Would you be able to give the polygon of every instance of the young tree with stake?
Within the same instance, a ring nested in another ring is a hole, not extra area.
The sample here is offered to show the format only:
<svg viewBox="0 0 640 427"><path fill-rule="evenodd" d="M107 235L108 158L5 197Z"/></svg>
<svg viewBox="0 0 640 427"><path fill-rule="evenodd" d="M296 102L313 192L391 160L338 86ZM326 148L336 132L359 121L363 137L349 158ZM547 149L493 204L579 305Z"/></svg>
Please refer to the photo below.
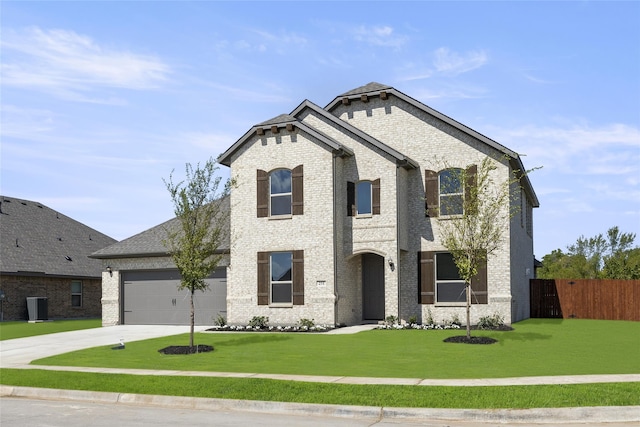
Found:
<svg viewBox="0 0 640 427"><path fill-rule="evenodd" d="M207 290L208 286L205 280L218 266L223 256L220 250L228 236L228 220L229 212L227 199L232 183L228 180L222 186L222 178L215 175L218 169L211 157L201 168L199 163L195 168L186 163L186 179L177 183L173 183L173 170L168 180L163 180L171 196L177 221L173 227L167 227L164 243L181 275L179 290L186 289L190 292L190 351L193 353L195 316L194 292Z"/></svg>
<svg viewBox="0 0 640 427"><path fill-rule="evenodd" d="M520 180L524 173L516 170L503 180L495 173L501 160L508 164L509 158L505 156L502 160L485 157L479 165L474 165L466 169L444 168L448 173L440 175L440 189L462 187L464 192L462 198L441 198L440 211L451 213L447 215L438 215L439 234L443 246L452 254L454 261L465 284L466 302L466 330L467 340L471 339L470 324L470 311L473 296L471 286L472 278L478 274L479 269L501 245L509 228L510 219L519 212L520 206L516 199L521 194Z"/></svg>

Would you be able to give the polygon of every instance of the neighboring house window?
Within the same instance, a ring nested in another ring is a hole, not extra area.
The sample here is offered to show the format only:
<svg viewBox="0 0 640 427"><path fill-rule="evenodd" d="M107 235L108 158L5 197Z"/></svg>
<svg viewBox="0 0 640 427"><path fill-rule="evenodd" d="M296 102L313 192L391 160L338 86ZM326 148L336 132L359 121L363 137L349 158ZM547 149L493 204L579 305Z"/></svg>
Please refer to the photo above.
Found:
<svg viewBox="0 0 640 427"><path fill-rule="evenodd" d="M465 170L457 168L450 168L439 172L425 170L425 215L429 217L447 216L454 215L463 215L465 206L470 207L476 206L471 199L475 193L471 190L475 187L477 178L477 165L471 165Z"/></svg>
<svg viewBox="0 0 640 427"><path fill-rule="evenodd" d="M71 303L72 307L82 307L82 282L80 281L72 281L71 284Z"/></svg>
<svg viewBox="0 0 640 427"><path fill-rule="evenodd" d="M464 195L463 190L463 174L464 176L463 169L453 168L444 170L439 173L439 197L440 215L444 216L449 215L463 215L463 210Z"/></svg>
<svg viewBox="0 0 640 427"><path fill-rule="evenodd" d="M291 170L287 169L278 169L268 172L261 170L257 170L257 217L303 215L303 166L300 165Z"/></svg>
<svg viewBox="0 0 640 427"><path fill-rule="evenodd" d="M304 251L298 250L296 251L259 252L257 269L258 275L258 305L304 305Z"/></svg>
<svg viewBox="0 0 640 427"><path fill-rule="evenodd" d="M347 216L357 216L380 215L380 178L372 181L347 182Z"/></svg>
<svg viewBox="0 0 640 427"><path fill-rule="evenodd" d="M292 211L291 209L292 195L291 170L281 169L270 173L270 216L285 215L290 215Z"/></svg>
<svg viewBox="0 0 640 427"><path fill-rule="evenodd" d="M466 302L466 297L464 290L464 283L461 279L457 268L450 253L444 252L433 252L429 251L418 253L419 267L418 277L419 281L419 304L442 304ZM471 284L473 304L487 304L487 270L485 261L480 267L477 275L472 278Z"/></svg>

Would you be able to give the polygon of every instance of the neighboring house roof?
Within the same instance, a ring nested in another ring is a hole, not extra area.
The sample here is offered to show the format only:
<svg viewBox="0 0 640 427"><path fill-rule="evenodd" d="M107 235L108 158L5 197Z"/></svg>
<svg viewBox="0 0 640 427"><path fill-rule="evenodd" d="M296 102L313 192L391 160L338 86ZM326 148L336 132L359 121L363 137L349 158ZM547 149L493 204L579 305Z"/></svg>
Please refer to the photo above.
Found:
<svg viewBox="0 0 640 427"><path fill-rule="evenodd" d="M519 155L515 152L455 120L431 108L417 100L403 93L392 87L374 82L365 85L344 93L338 96L325 107L326 111L330 112L340 105L351 100L361 100L363 96L384 96L393 95L428 114L475 138L502 153L508 156L511 160L511 165L513 169L526 172ZM534 207L539 207L539 202L534 190L527 175L525 175L522 184L524 189L528 193Z"/></svg>
<svg viewBox="0 0 640 427"><path fill-rule="evenodd" d="M107 247L95 252L90 255L91 258L102 259L130 258L149 257L161 257L169 255L168 251L163 242L167 236L167 231L179 226L179 219L174 217L168 221ZM222 252L228 252L230 247L229 242L229 224L224 225L227 230L224 243L219 249ZM228 213L230 208L229 197L226 197L221 204L221 209L225 212L224 215L228 220Z"/></svg>
<svg viewBox="0 0 640 427"><path fill-rule="evenodd" d="M2 274L63 276L68 277L100 277L102 268L101 262L88 258L90 254L117 241L38 202L4 196L0 196L0 270Z"/></svg>

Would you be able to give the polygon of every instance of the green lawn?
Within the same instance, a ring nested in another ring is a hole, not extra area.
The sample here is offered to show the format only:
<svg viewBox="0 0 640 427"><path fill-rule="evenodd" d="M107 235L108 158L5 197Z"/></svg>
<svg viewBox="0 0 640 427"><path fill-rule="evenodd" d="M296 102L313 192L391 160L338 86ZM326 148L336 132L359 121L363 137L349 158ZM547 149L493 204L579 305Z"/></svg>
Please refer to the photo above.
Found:
<svg viewBox="0 0 640 427"><path fill-rule="evenodd" d="M31 323L24 321L0 322L0 340L6 340L25 337L84 329L96 328L101 326L101 319L84 319L80 320L61 320Z"/></svg>
<svg viewBox="0 0 640 427"><path fill-rule="evenodd" d="M196 343L215 346L214 352L188 356L168 356L158 353L159 349L171 345L188 345L188 334L127 343L125 350L113 351L109 345L37 360L32 364L126 368L271 373L310 375L426 378L487 378L527 376L640 373L640 322L582 320L574 319L565 320L531 319L513 325L515 330L510 332L474 331L475 335L486 335L499 339L498 343L490 345L472 345L444 343L443 338L458 334L464 334L463 330L429 331L406 330L398 331L376 330L350 335L275 333L234 333L222 334L200 333L196 335Z"/></svg>
<svg viewBox="0 0 640 427"><path fill-rule="evenodd" d="M140 376L113 374L97 374L46 370L0 369L2 384L63 389L106 391L110 392L269 401L395 407L458 408L496 409L501 408L539 408L593 406L619 406L640 405L640 383L557 385L495 387L449 387L358 385L315 383L254 379L194 377Z"/></svg>

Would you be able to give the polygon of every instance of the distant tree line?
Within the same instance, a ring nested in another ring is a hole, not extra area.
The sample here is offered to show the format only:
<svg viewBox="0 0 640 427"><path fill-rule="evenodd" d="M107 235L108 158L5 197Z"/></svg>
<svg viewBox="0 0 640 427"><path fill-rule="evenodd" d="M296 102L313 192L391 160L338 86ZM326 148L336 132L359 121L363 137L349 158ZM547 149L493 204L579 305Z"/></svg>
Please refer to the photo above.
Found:
<svg viewBox="0 0 640 427"><path fill-rule="evenodd" d="M635 233L621 233L618 226L614 226L607 231L606 235L600 234L594 237L586 238L582 236L573 244L568 246L565 253L560 249L553 250L550 254L545 255L542 260L542 266L538 271L538 278L547 279L640 279L640 247L634 245Z"/></svg>

